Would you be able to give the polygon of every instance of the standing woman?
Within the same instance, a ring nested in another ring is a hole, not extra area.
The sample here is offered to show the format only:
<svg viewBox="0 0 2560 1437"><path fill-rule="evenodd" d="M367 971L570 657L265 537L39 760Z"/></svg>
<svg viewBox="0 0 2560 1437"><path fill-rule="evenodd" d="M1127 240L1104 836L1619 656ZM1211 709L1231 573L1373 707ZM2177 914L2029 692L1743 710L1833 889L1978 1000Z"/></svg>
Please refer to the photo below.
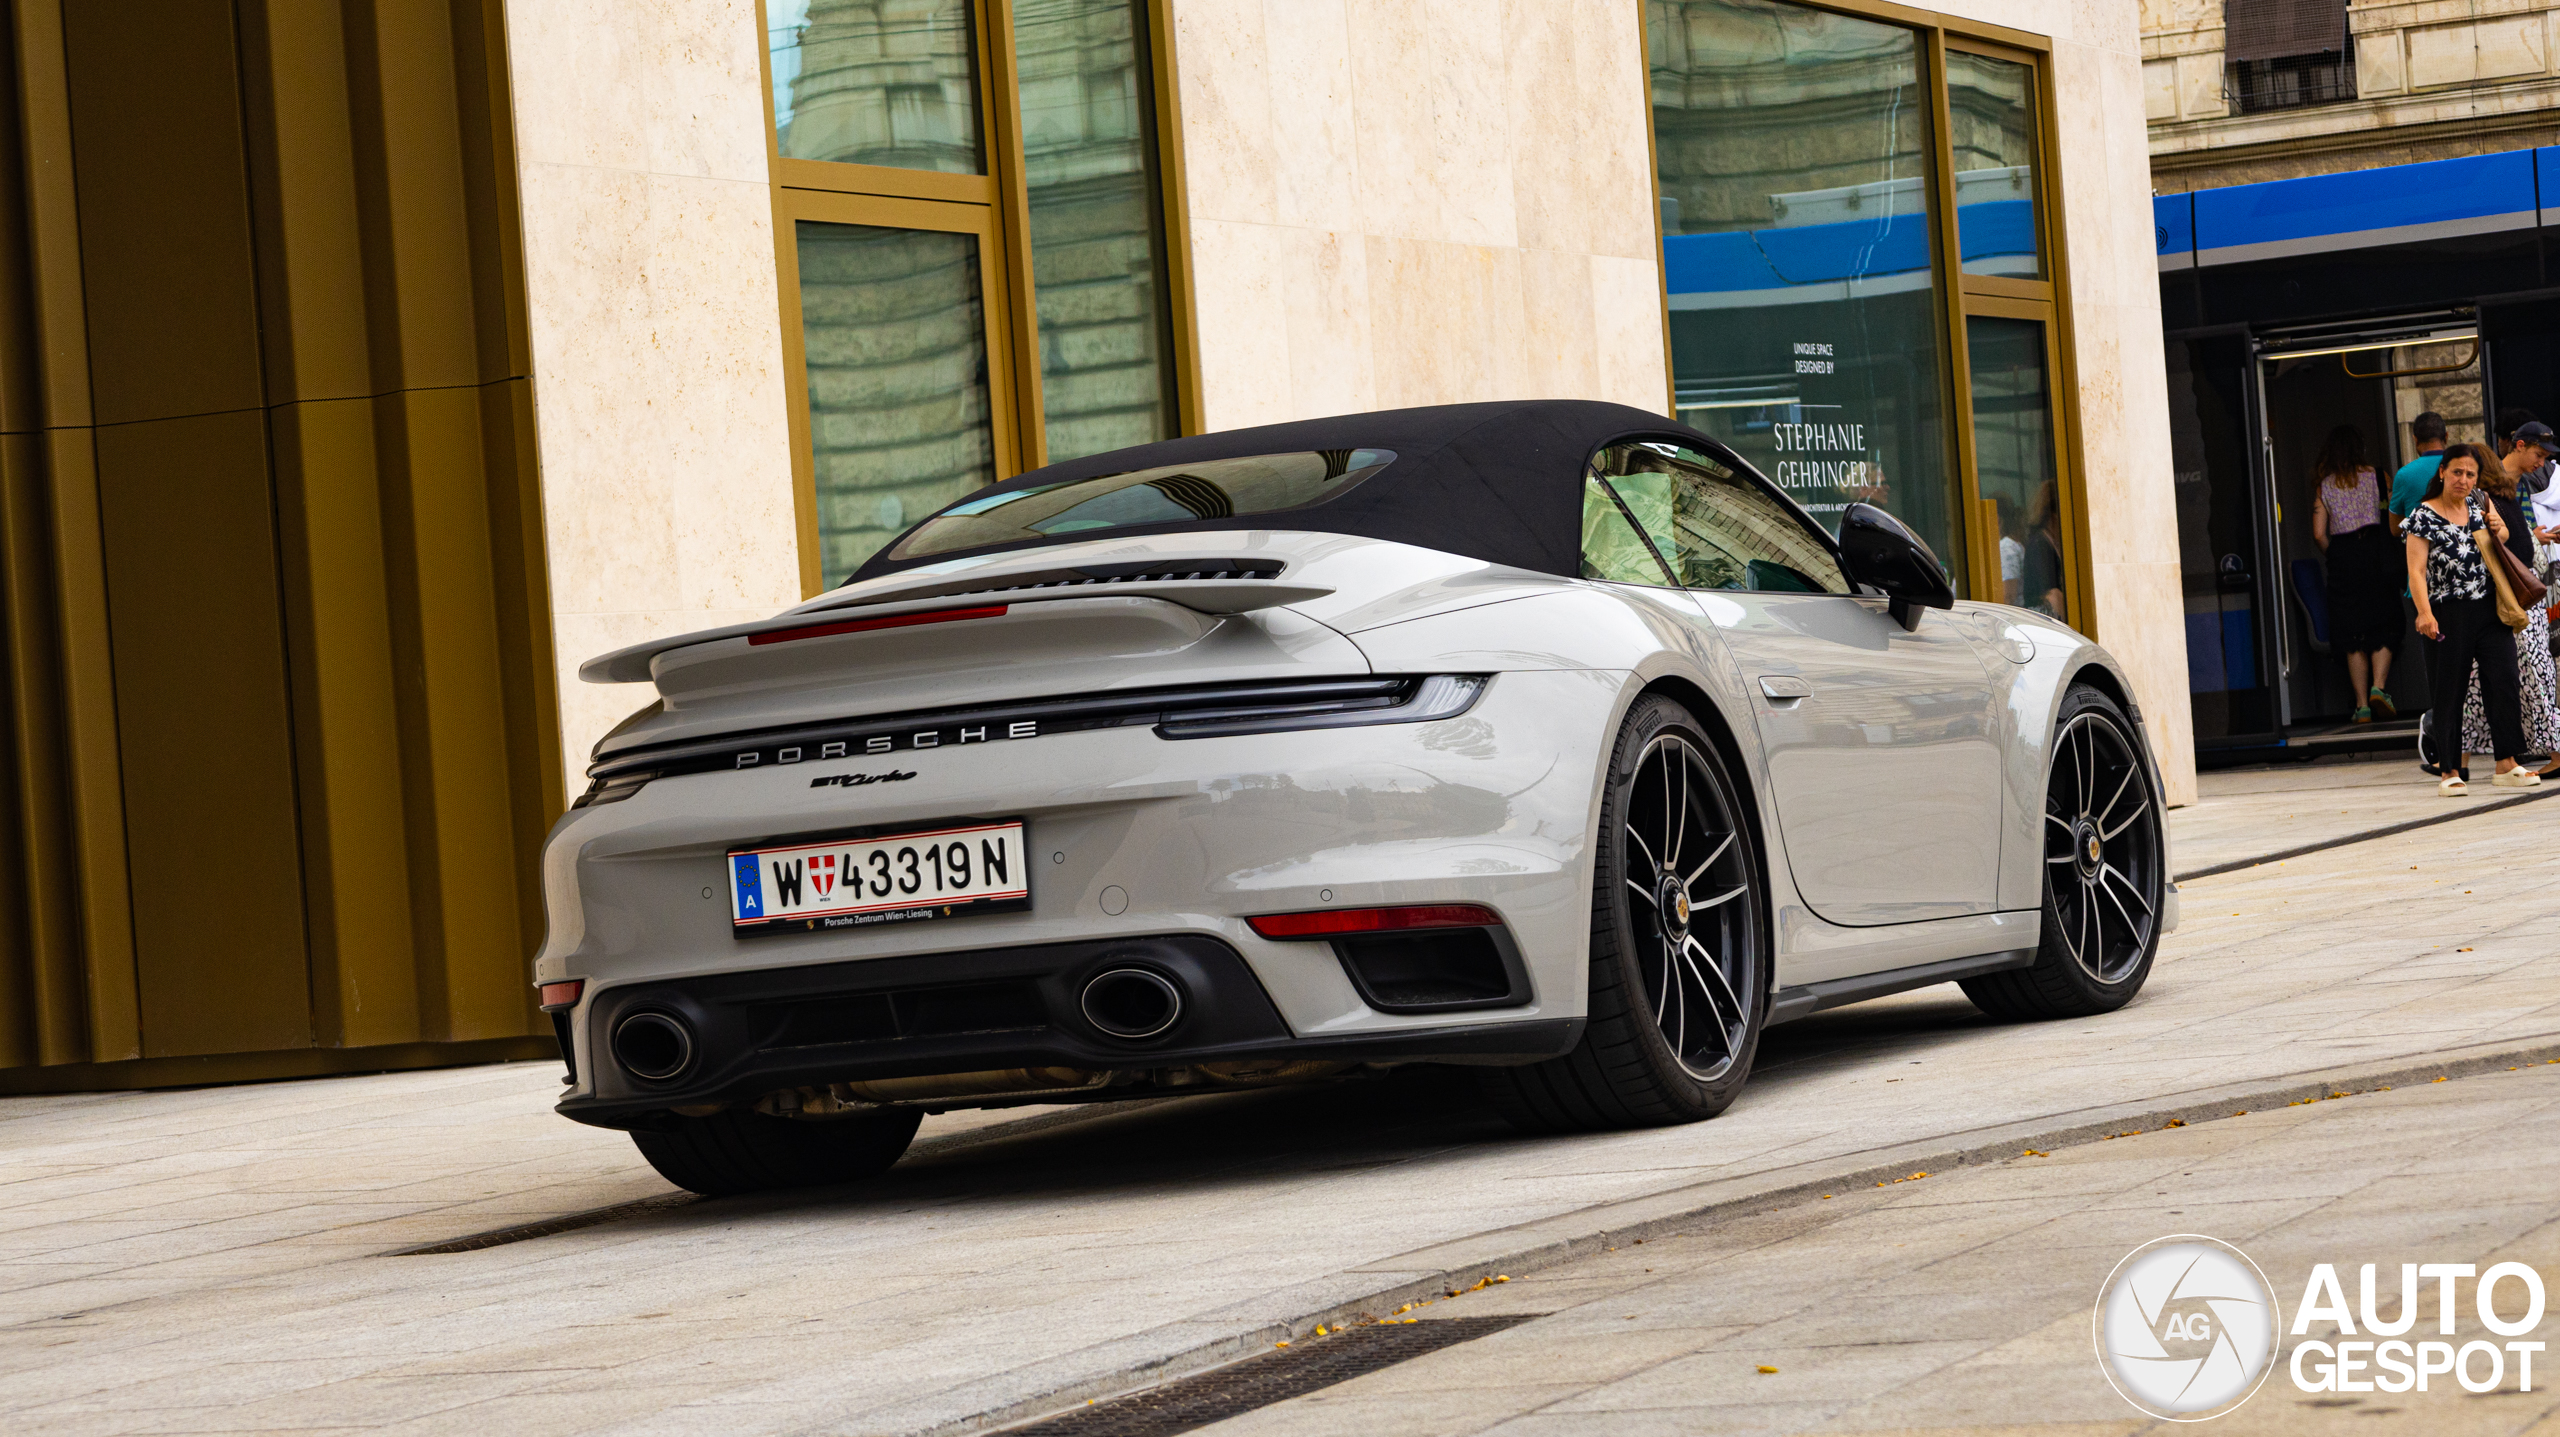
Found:
<svg viewBox="0 0 2560 1437"><path fill-rule="evenodd" d="M2419 504L2412 509L2405 524L2406 571L2419 634L2424 637L2431 691L2433 731L2448 749L2459 745L2462 699L2476 663L2497 769L2493 784L2500 787L2538 788L2540 777L2518 768L2515 757L2522 752L2514 636L2498 618L2487 568L2473 536L2485 529L2500 543L2507 537L2503 519L2475 493L2484 464L2478 445L2448 447ZM2448 797L2468 792L2460 773L2465 754L2444 754L2438 791Z"/></svg>
<svg viewBox="0 0 2560 1437"><path fill-rule="evenodd" d="M2519 716L2524 752L2553 756L2541 773L2560 768L2560 702L2555 701L2554 665L2549 645L2549 627L2544 606L2528 606L2526 626L2512 631L2517 652ZM2481 457L2478 493L2504 526L2504 544L2528 573L2534 572L2534 529L2526 506L2530 497L2522 491L2520 482L2539 468L2540 450L2521 444L2505 462ZM2476 674L2466 697L2462 735L2465 750L2475 752L2490 749L2493 740Z"/></svg>
<svg viewBox="0 0 2560 1437"><path fill-rule="evenodd" d="M2351 721L2359 724L2397 714L2387 690L2390 666L2404 624L2397 597L2389 591L2401 581L2402 557L2383 519L2383 496L2359 432L2350 425L2333 428L2316 459L2318 483L2312 517L2312 536L2327 555L2327 597L2333 647L2344 655L2357 705Z"/></svg>

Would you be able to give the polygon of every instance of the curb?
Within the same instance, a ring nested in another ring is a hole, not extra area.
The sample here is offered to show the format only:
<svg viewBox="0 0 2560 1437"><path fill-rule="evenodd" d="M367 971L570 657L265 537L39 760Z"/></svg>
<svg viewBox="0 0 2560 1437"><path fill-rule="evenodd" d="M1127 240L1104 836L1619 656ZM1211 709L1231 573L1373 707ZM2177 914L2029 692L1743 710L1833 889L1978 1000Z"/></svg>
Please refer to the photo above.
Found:
<svg viewBox="0 0 2560 1437"><path fill-rule="evenodd" d="M2244 870L2248 868L2500 811L2512 807L2560 795L2560 780L2547 781L2545 790L2460 808L2454 811L2344 835L2327 840L2257 856L2228 861L2173 875L2172 881L2178 883Z"/></svg>
<svg viewBox="0 0 2560 1437"><path fill-rule="evenodd" d="M968 1398L964 1390L903 1406L859 1418L863 1431L929 1437L992 1431L1203 1371L1312 1331L1421 1298L1437 1298L1499 1274L1514 1275L1556 1266L1620 1244L1690 1231L1706 1220L1748 1216L1925 1171L1933 1175L2015 1159L2026 1147L2048 1152L2180 1125L2193 1126L2289 1104L2560 1061L2560 1033L2324 1071L2288 1074L1948 1135L1595 1206L1398 1255L1335 1276L1400 1276L1371 1290L1172 1351L1159 1352L1098 1375L1076 1359L1115 1347L1153 1347L1146 1331L1010 1373L1001 1385L1018 1388L1045 1367L1085 1366L1086 1373L1056 1372L1055 1381L1029 1396ZM971 1400L990 1400L987 1408L957 1419L928 1414ZM1155 1329L1157 1333L1212 1324L1215 1314L1196 1315Z"/></svg>

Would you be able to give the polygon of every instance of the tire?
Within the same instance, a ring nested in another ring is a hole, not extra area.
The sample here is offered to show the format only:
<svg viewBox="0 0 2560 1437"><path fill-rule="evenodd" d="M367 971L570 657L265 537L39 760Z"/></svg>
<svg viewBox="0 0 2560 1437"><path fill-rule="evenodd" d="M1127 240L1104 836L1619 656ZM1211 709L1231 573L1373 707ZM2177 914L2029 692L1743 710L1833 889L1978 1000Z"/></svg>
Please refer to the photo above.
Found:
<svg viewBox="0 0 2560 1437"><path fill-rule="evenodd" d="M906 1149L922 1121L920 1109L893 1109L834 1119L782 1119L739 1107L709 1117L672 1119L673 1126L660 1130L634 1130L631 1135L642 1156L671 1183L707 1197L847 1183L886 1172Z"/></svg>
<svg viewBox="0 0 2560 1437"><path fill-rule="evenodd" d="M1564 1056L1525 1067L1476 1069L1482 1090L1515 1126L1534 1132L1606 1130L1685 1123L1712 1117L1727 1108L1746 1081L1766 1018L1773 967L1767 931L1766 880L1746 807L1721 755L1686 708L1655 694L1638 699L1621 727L1606 775L1595 853L1586 1030L1576 1047Z"/></svg>
<svg viewBox="0 0 2560 1437"><path fill-rule="evenodd" d="M2043 814L2042 921L2037 956L2030 967L1961 980L1964 991L1979 1009L1996 1020L2021 1021L2087 1016L2120 1009L2139 991L2151 970L2161 934L2158 919L2165 898L2166 860L2158 800L2132 724L2114 700L2089 686L2068 689L2056 720Z"/></svg>

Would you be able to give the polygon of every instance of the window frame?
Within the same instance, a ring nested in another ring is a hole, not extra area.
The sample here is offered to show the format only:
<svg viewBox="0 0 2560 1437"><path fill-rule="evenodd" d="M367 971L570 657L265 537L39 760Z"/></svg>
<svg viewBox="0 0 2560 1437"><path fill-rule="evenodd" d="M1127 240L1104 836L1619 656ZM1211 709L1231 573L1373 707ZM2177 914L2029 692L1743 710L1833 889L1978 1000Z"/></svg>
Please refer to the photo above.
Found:
<svg viewBox="0 0 2560 1437"><path fill-rule="evenodd" d="M823 592L805 350L798 280L797 220L978 234L980 273L997 483L1046 464L1046 426L1013 23L1014 0L969 0L984 174L968 175L782 156L776 127L768 0L756 0L757 43L774 236L800 579L804 598ZM1175 437L1202 433L1200 366L1173 41L1172 0L1133 0L1145 29L1157 217L1163 246L1159 272L1167 310Z"/></svg>
<svg viewBox="0 0 2560 1437"><path fill-rule="evenodd" d="M1964 318L1971 315L2037 319L2046 325L2056 469L2062 506L2067 623L2096 638L2077 366L2051 40L2044 36L1880 0L1770 0L1778 4L1898 26L1916 32L1930 105L1931 274L1935 296L1942 412L1948 416L1945 458L1954 477L1960 554L1941 556L1959 568L1969 594L2000 596L1998 530L1979 485ZM2034 122L2038 241L2046 278L2039 280L1964 273L1955 210L1955 173L1947 56L1950 50L2008 60L2029 67ZM1677 414L1667 274L1660 266L1665 411ZM1648 182L1659 195L1660 160L1651 96L1647 92ZM1639 25L1639 71L1650 78L1650 35ZM1659 203L1653 206L1657 258L1666 237Z"/></svg>

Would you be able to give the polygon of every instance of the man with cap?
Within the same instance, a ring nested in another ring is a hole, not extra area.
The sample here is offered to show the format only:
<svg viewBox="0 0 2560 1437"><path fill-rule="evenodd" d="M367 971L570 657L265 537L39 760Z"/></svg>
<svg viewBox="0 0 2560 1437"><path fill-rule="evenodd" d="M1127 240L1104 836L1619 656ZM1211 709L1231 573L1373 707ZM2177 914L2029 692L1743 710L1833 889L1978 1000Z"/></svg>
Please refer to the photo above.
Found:
<svg viewBox="0 0 2560 1437"><path fill-rule="evenodd" d="M2526 421L2514 431L2503 465L2516 478L2519 495L2531 496L2537 536L2547 542L2554 536L2547 530L2560 523L2560 492L2551 487L2555 472L2560 472L2560 463L2555 463L2555 456L2560 456L2560 439L2549 426L2537 421Z"/></svg>

